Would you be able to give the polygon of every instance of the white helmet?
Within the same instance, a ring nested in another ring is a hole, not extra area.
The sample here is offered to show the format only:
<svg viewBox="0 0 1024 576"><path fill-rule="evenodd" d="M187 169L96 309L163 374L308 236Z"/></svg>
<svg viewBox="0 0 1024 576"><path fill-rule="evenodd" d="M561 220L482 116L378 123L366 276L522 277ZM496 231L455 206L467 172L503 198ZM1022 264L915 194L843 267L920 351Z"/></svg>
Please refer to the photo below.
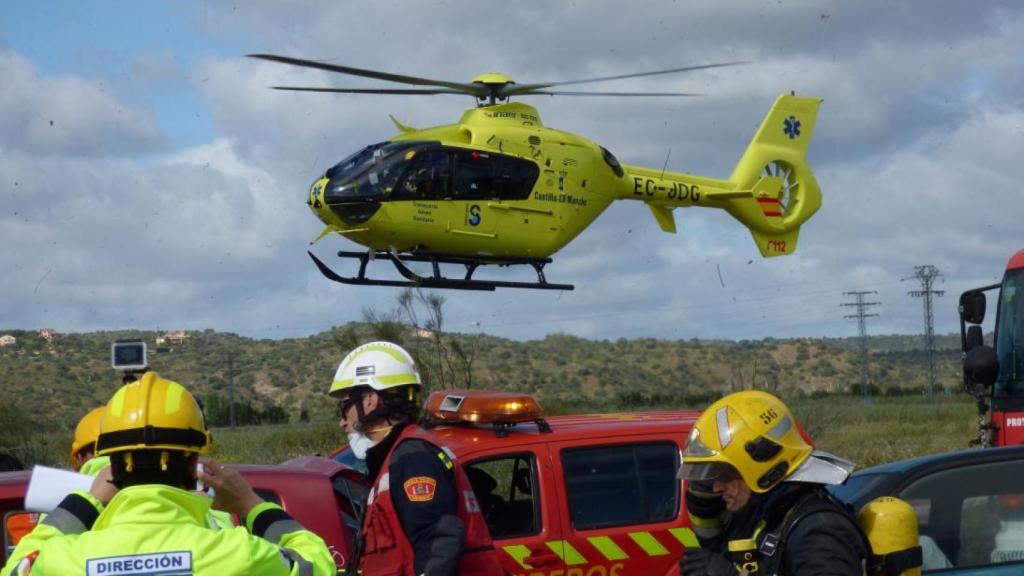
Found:
<svg viewBox="0 0 1024 576"><path fill-rule="evenodd" d="M383 340L362 345L350 352L340 363L328 394L335 397L345 396L352 388L367 386L376 391L381 391L402 386L414 385L419 388L422 384L413 359L407 351L398 345Z"/></svg>

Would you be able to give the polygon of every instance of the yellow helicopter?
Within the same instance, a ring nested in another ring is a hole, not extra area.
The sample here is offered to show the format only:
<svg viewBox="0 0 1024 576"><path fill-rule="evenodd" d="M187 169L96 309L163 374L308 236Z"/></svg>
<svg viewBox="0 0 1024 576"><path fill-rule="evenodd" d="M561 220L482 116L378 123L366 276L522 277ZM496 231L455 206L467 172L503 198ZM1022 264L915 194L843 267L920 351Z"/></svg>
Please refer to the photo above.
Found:
<svg viewBox="0 0 1024 576"><path fill-rule="evenodd" d="M805 158L821 99L779 95L728 179L717 179L620 163L610 151L585 138L545 126L535 108L508 98L529 95L641 96L694 96L683 93L561 91L553 87L706 69L741 64L730 62L598 78L519 85L500 73L486 73L466 83L427 79L270 54L250 54L252 58L417 86L424 88L326 88L278 86L274 89L313 92L420 95L467 94L476 97L478 106L465 111L458 123L417 130L391 118L400 133L389 140L367 146L328 169L310 188L307 204L327 226L314 242L333 232L368 248L367 252L341 251L339 257L359 260L356 276L340 276L309 252L317 267L328 279L349 284L490 290L500 287L572 290L573 285L548 283L543 270L553 255L583 231L615 200L628 199L646 202L661 230L675 234L674 208L696 206L723 209L749 229L763 257L791 254L796 248L799 229L821 206L821 191ZM537 282L474 279L478 266L531 265L537 274ZM404 280L375 279L367 276L368 263L376 258L390 261ZM441 264L464 266L462 278L442 274ZM411 262L429 263L433 272L425 276L408 267Z"/></svg>

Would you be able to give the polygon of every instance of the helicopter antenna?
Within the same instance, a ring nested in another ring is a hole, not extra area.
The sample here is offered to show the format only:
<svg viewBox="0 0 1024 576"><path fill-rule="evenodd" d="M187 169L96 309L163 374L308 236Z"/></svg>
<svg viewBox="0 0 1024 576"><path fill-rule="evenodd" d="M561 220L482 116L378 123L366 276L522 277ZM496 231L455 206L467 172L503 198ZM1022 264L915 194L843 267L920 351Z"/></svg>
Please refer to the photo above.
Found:
<svg viewBox="0 0 1024 576"><path fill-rule="evenodd" d="M667 167L667 163L668 163L671 152L671 147L669 147L666 156L660 178L664 179L664 174Z"/></svg>

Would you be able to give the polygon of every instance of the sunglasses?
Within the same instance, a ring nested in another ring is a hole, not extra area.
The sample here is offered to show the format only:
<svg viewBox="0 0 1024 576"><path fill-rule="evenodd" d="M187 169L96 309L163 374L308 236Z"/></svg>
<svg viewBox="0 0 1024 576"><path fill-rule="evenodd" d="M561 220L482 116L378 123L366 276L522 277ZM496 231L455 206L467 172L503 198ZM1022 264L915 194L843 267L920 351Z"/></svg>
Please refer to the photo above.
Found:
<svg viewBox="0 0 1024 576"><path fill-rule="evenodd" d="M354 406L356 402L360 400L359 396L353 394L346 397L341 400L338 404L338 408L339 416L343 418L349 409Z"/></svg>

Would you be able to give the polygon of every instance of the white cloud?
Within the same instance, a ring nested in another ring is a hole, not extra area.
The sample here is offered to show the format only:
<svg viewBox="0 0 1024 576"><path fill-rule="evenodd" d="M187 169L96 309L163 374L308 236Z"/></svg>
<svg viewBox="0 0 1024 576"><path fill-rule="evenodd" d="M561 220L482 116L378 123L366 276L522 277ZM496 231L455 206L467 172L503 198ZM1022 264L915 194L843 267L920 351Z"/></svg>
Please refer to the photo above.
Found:
<svg viewBox="0 0 1024 576"><path fill-rule="evenodd" d="M139 154L159 149L166 143L157 129L153 115L149 111L133 109L119 100L102 85L71 76L40 76L31 62L13 51L0 48L0 76L5 79L0 85L0 149L22 151L44 155L96 156L106 154Z"/></svg>

